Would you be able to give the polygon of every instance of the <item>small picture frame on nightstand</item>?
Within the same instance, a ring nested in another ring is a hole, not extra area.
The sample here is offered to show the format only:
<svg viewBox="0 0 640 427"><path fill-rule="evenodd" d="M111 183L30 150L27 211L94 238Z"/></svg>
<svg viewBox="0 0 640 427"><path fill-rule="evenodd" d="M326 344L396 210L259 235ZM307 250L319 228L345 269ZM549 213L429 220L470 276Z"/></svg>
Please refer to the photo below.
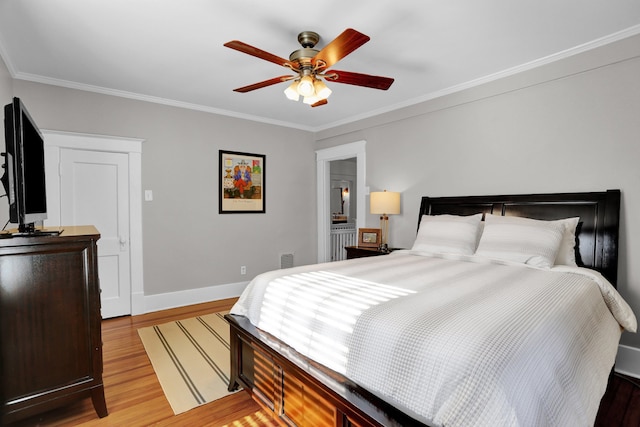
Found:
<svg viewBox="0 0 640 427"><path fill-rule="evenodd" d="M358 246L361 247L378 248L381 243L381 229L377 228L358 228Z"/></svg>

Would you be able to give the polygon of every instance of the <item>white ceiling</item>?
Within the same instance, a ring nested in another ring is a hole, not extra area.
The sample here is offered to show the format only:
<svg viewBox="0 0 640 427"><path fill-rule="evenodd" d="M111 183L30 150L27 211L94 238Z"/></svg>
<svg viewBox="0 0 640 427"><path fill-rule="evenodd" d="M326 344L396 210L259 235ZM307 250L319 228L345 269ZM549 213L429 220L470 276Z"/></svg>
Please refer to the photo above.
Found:
<svg viewBox="0 0 640 427"><path fill-rule="evenodd" d="M640 33L640 0L397 0L390 2L366 0L328 0L309 2L273 0L0 0L0 53L14 78L157 102L316 131L423 101ZM296 35L305 29L320 33L321 39L316 48L321 48L347 28L354 28L372 39L333 67L337 69L396 78L389 91L333 83L328 105L315 108L285 99L286 82L247 93L235 93L232 89L290 73L275 64L223 47L224 42L236 39L284 58L299 47Z"/></svg>

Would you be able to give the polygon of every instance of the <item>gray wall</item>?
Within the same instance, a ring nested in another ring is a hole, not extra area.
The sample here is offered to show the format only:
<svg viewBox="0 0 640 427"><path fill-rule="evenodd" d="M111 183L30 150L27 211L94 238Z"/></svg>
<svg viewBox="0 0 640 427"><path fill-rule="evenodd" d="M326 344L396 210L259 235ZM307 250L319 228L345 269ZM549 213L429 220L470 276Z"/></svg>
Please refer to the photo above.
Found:
<svg viewBox="0 0 640 427"><path fill-rule="evenodd" d="M1 99L0 106L1 107L10 101L13 96L12 83L12 79L2 58L0 58L0 101ZM0 201L0 230L5 224L9 218L8 203L7 198L1 196ZM4 128L0 126L2 135L0 145L0 152L4 152ZM0 195L4 194L4 189L0 183ZM4 164L4 158L0 158L0 163ZM0 116L4 117L4 112L0 111ZM0 170L0 177L4 172L4 170ZM10 228L9 224L6 228Z"/></svg>
<svg viewBox="0 0 640 427"><path fill-rule="evenodd" d="M4 62L0 59L0 97L8 103L12 96L12 79L8 70Z"/></svg>
<svg viewBox="0 0 640 427"><path fill-rule="evenodd" d="M174 107L23 81L16 79L13 83L15 95L22 99L39 126L43 129L139 138L144 139L142 155L142 189L153 189L154 201L142 203L144 267L144 292L146 296L246 281L262 272L279 268L280 253L293 253L295 265L308 264L316 261L315 158L312 135L307 132ZM218 214L218 149L266 154L266 214ZM247 265L247 276L240 276L240 265Z"/></svg>
<svg viewBox="0 0 640 427"><path fill-rule="evenodd" d="M369 120L324 131L318 136L317 147L322 148L364 139L367 143L367 184L372 191L383 189L402 192L402 214L391 217L391 246L410 247L415 237L420 196L441 196L549 192L597 191L609 189L622 189L622 202L619 277L618 289L640 316L640 179L640 36L630 39L535 70L379 117ZM639 335L624 333L623 343L640 348ZM367 226L376 226L377 220L374 215L367 215Z"/></svg>

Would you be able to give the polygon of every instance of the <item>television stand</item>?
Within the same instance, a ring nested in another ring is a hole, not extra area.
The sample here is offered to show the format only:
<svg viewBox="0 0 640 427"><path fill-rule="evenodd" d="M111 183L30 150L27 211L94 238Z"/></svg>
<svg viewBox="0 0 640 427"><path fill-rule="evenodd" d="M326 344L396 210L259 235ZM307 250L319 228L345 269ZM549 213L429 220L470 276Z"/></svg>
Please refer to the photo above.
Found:
<svg viewBox="0 0 640 427"><path fill-rule="evenodd" d="M2 322L0 336L0 425L7 425L89 397L100 419L108 415L104 393L99 280L98 275L98 253L97 244L100 234L93 226L65 226L65 232L54 238L24 237L0 240L0 269L2 276L0 283L0 315Z"/></svg>

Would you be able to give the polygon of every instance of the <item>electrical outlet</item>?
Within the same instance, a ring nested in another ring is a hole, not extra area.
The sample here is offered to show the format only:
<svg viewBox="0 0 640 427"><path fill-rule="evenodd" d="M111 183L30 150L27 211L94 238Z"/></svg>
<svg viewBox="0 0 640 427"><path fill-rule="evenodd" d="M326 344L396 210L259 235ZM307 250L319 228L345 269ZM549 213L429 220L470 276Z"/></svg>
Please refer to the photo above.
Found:
<svg viewBox="0 0 640 427"><path fill-rule="evenodd" d="M246 266L241 266L240 269L240 273L241 275L245 275L246 273Z"/></svg>

